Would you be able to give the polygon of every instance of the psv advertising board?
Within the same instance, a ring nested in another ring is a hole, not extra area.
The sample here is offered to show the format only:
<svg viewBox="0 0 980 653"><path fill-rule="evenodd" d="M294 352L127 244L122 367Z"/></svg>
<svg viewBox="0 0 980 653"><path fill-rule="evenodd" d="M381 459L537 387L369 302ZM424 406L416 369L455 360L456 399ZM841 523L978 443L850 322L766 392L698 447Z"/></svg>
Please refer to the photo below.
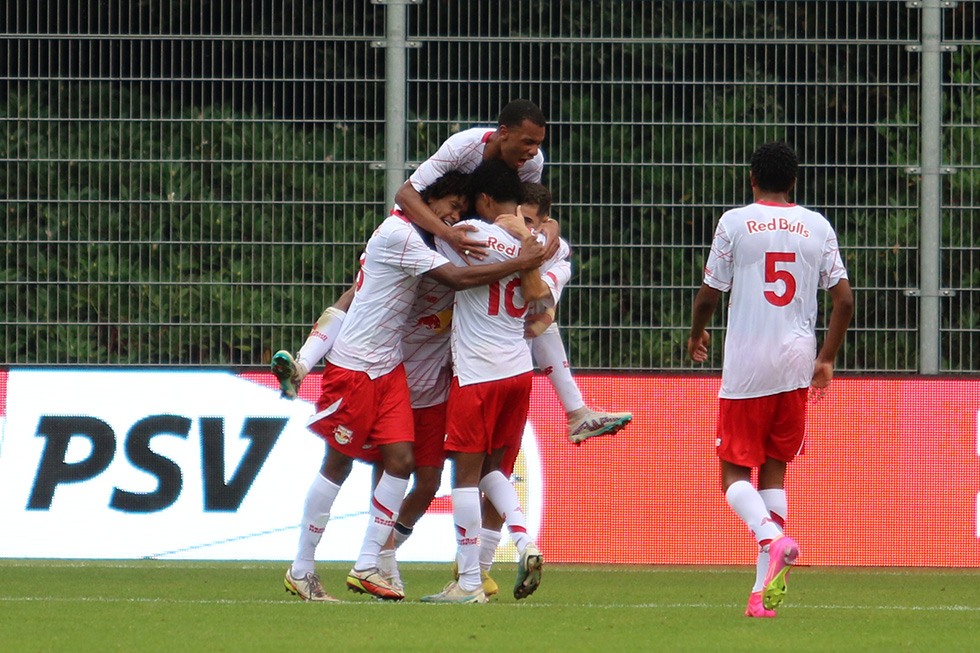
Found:
<svg viewBox="0 0 980 653"><path fill-rule="evenodd" d="M315 374L303 383L298 401L282 400L271 374L17 369L0 373L0 557L289 560L294 556L304 497L323 459L324 441L306 429L319 386ZM536 376L522 453L513 478L527 514L529 529L550 562L685 564L753 564L756 556L752 536L728 507L721 492L714 449L718 380L714 377L579 377L587 403L614 411L632 410L634 422L616 436L592 439L578 448L567 443L564 415L546 379ZM980 425L980 382L971 380L837 379L828 398L809 406L806 449L789 468L787 531L801 543L801 565L980 566ZM368 466L356 463L332 510L317 556L321 560L354 560L367 525L371 477ZM403 561L448 561L455 553L448 468L437 497L398 556ZM501 547L497 559L514 560L513 547Z"/></svg>

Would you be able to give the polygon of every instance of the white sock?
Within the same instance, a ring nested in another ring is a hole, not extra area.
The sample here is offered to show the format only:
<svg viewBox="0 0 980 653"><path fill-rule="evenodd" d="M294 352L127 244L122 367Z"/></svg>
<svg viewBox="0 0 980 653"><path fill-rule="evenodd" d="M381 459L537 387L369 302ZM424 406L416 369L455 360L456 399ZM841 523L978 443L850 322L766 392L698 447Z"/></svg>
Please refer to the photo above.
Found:
<svg viewBox="0 0 980 653"><path fill-rule="evenodd" d="M787 511L787 503L785 489L767 489L758 491L762 498L771 518L775 520L780 527L784 529L785 519ZM760 548L757 563L755 583L752 590L753 593L764 590L764 582L768 569L770 558L768 550Z"/></svg>
<svg viewBox="0 0 980 653"><path fill-rule="evenodd" d="M552 385L558 398L566 413L585 407L585 403L568 364L563 342L556 323L552 323L541 335L531 340L531 347L532 355L536 364Z"/></svg>
<svg viewBox="0 0 980 653"><path fill-rule="evenodd" d="M297 554L292 565L291 572L294 578L303 578L307 573L315 572L315 551L329 519L332 504L340 491L340 487L318 473L310 487L305 501Z"/></svg>
<svg viewBox="0 0 980 653"><path fill-rule="evenodd" d="M502 538L502 531L482 528L480 534L481 543L480 548L480 564L481 570L489 573L492 567L494 560L496 551Z"/></svg>
<svg viewBox="0 0 980 653"><path fill-rule="evenodd" d="M749 481L737 481L730 485L726 493L726 499L730 506L754 534L758 542L765 545L770 541L779 537L782 533L781 529L770 517L762 498Z"/></svg>
<svg viewBox="0 0 980 653"><path fill-rule="evenodd" d="M505 521L513 541L519 552L523 552L528 543L532 541L527 532L526 520L516 491L511 483L498 469L481 478L479 489L484 493Z"/></svg>
<svg viewBox="0 0 980 653"><path fill-rule="evenodd" d="M482 586L479 559L480 554L481 508L480 489L473 487L452 489L452 501L457 543L457 553L456 558L459 574L459 585L462 590L472 593Z"/></svg>
<svg viewBox="0 0 980 653"><path fill-rule="evenodd" d="M388 540L398 515L398 510L402 502L409 483L409 479L403 479L392 476L384 472L374 491L369 513L370 519L360 553L353 568L362 571L376 567L378 554L382 547Z"/></svg>
<svg viewBox="0 0 980 653"><path fill-rule="evenodd" d="M759 493L762 498L771 518L775 520L781 529L785 531L785 523L787 512L787 499L785 490L780 488L759 490Z"/></svg>
<svg viewBox="0 0 980 653"><path fill-rule="evenodd" d="M331 349L342 326L346 313L331 306L324 310L314 326L306 341L295 357L295 363L302 377L309 373Z"/></svg>

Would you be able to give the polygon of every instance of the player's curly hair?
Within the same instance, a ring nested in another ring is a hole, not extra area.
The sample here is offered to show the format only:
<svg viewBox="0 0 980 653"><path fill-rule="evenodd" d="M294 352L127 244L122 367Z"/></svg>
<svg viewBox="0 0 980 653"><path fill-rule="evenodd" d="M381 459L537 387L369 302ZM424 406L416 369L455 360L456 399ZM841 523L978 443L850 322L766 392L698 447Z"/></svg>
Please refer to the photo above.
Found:
<svg viewBox="0 0 980 653"><path fill-rule="evenodd" d="M520 204L532 204L538 207L537 213L541 216L549 216L553 200L552 193L542 184L530 182L523 182Z"/></svg>
<svg viewBox="0 0 980 653"><path fill-rule="evenodd" d="M539 127L546 127L546 122L545 117L541 109L535 104L529 100L523 99L519 99L509 102L501 111L498 118L498 125L511 128L519 127L526 119Z"/></svg>
<svg viewBox="0 0 980 653"><path fill-rule="evenodd" d="M518 203L521 197L522 185L518 173L501 159L492 159L482 162L470 175L470 205L475 207L475 200L483 192L498 202L511 202Z"/></svg>
<svg viewBox="0 0 980 653"><path fill-rule="evenodd" d="M776 192L784 192L789 190L797 178L798 170L798 161L796 153L788 144L782 141L766 143L756 149L751 158L751 170L755 179L756 186L763 191Z"/></svg>
<svg viewBox="0 0 980 653"><path fill-rule="evenodd" d="M424 189L421 193L421 197L425 201L441 199L448 196L455 195L469 199L469 175L455 170L451 170L446 173Z"/></svg>

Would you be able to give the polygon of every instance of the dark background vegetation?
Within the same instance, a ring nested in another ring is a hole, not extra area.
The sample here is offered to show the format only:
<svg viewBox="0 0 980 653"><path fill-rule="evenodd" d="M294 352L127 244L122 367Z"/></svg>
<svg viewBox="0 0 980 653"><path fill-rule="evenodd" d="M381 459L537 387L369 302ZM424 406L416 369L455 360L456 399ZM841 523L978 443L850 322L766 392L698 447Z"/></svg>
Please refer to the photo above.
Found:
<svg viewBox="0 0 980 653"><path fill-rule="evenodd" d="M49 2L15 0L0 10L1 32L12 36L0 48L0 157L5 265L0 273L5 347L0 364L64 364L260 366L279 347L298 347L309 323L350 283L361 245L386 212L382 174L367 164L384 161L384 50L369 43L384 36L384 6L361 1L101 0ZM850 371L914 371L917 367L917 302L902 293L918 285L918 178L904 169L919 164L919 58L904 47L919 41L920 13L901 2L431 2L409 7L409 37L423 44L409 53L408 159L423 160L456 128L492 123L504 102L518 96L533 98L549 116L546 181L557 199L556 214L575 250L575 275L559 313L575 368L637 371L681 369L689 312L715 221L725 208L749 201L745 165L753 148L765 140L784 139L796 146L803 164L797 200L825 213L837 228L859 304L840 364ZM945 13L944 39L964 43L944 59L944 122L965 126L943 131L943 161L959 170L943 177L943 287L960 289L943 307L943 370L980 370L980 341L977 334L980 226L973 205L978 76L976 7L961 3Z"/></svg>

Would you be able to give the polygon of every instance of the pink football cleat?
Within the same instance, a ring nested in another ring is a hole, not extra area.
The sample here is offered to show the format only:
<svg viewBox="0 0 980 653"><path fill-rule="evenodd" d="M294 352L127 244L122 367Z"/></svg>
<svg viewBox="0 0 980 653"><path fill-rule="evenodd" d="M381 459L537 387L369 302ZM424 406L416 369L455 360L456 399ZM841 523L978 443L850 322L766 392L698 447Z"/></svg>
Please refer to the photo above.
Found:
<svg viewBox="0 0 980 653"><path fill-rule="evenodd" d="M776 611L767 609L763 605L762 591L751 593L745 613L746 618L747 617L772 618L776 616Z"/></svg>
<svg viewBox="0 0 980 653"><path fill-rule="evenodd" d="M799 546L793 539L787 536L782 536L770 542L769 549L770 561L765 580L762 598L764 609L773 610L780 605L785 598L787 591L786 581L789 571L799 554Z"/></svg>

